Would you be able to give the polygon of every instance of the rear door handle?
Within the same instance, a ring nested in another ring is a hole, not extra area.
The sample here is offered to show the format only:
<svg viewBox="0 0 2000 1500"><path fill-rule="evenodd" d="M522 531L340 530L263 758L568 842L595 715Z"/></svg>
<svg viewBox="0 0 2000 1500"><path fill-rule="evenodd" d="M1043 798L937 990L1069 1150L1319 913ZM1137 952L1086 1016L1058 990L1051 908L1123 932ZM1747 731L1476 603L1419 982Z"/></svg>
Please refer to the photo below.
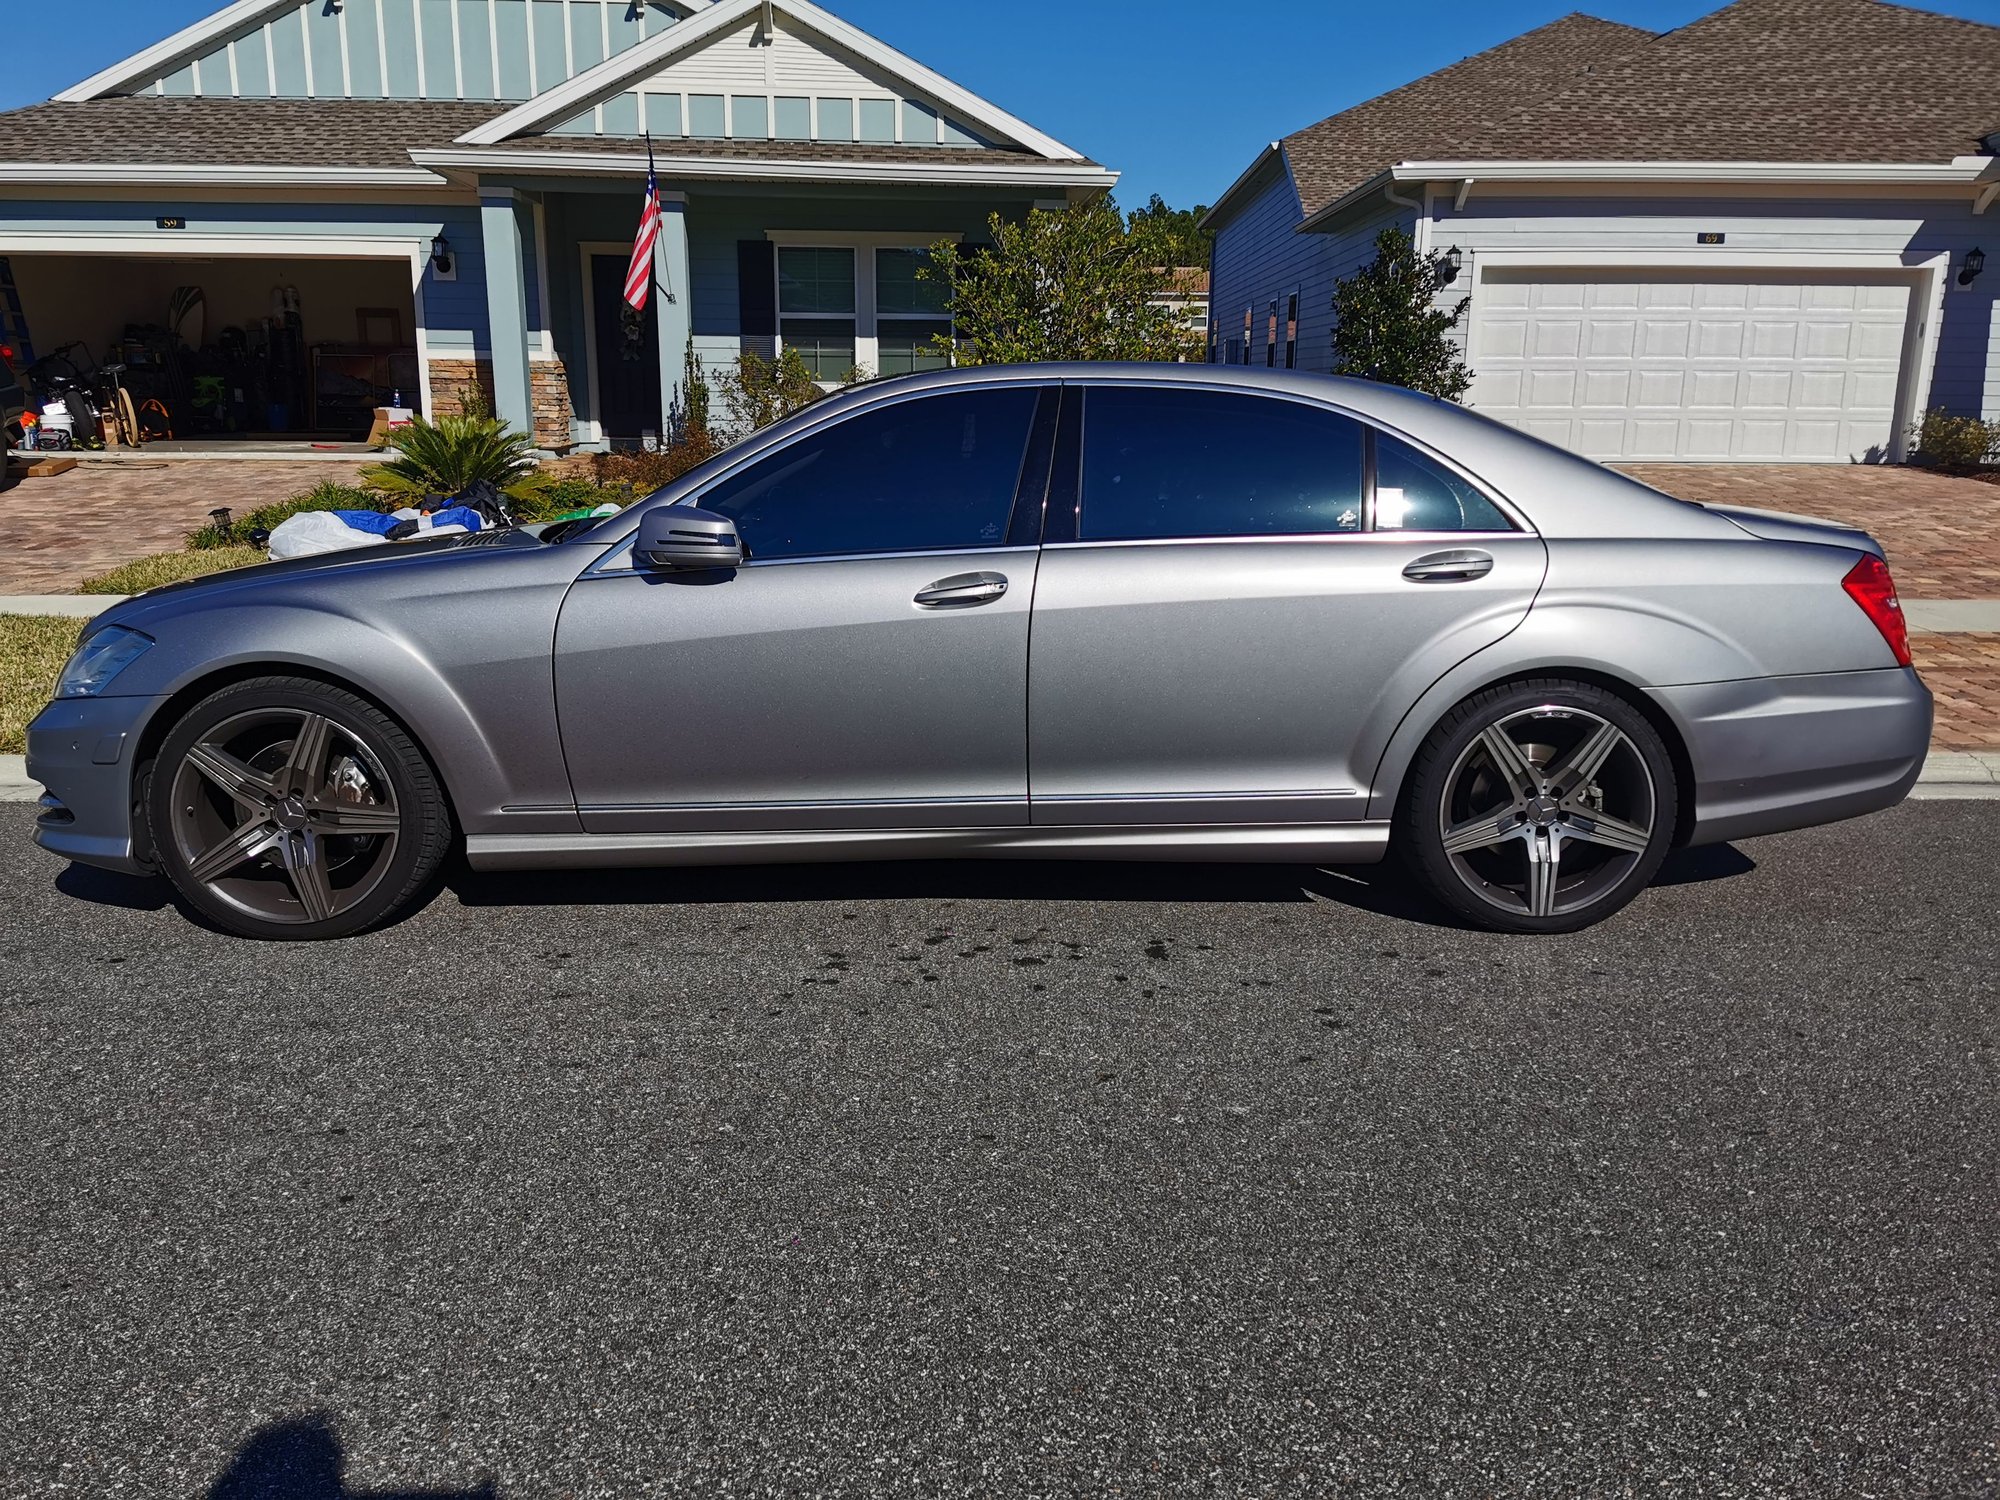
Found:
<svg viewBox="0 0 2000 1500"><path fill-rule="evenodd" d="M973 607L993 602L1005 595L1009 580L1003 575L991 572L976 572L951 576L937 581L921 590L914 597L914 602L921 607L933 609Z"/></svg>
<svg viewBox="0 0 2000 1500"><path fill-rule="evenodd" d="M1495 564L1493 556L1485 551L1467 548L1446 550L1422 555L1405 566L1402 571L1404 577L1419 582L1453 582L1473 580L1490 574Z"/></svg>

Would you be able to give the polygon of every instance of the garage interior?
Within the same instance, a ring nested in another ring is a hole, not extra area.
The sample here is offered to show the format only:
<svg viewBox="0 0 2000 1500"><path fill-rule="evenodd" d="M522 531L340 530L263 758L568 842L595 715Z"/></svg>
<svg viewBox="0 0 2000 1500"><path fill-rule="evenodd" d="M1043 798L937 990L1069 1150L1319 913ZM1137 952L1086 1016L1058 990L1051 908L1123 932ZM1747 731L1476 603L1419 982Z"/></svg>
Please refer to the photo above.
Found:
<svg viewBox="0 0 2000 1500"><path fill-rule="evenodd" d="M56 371L88 379L105 364L123 363L122 381L132 398L150 445L220 448L249 442L259 446L354 444L365 438L377 406L422 404L415 318L408 260L12 253L0 260L10 270L34 356ZM37 403L49 394L31 379L30 388Z"/></svg>

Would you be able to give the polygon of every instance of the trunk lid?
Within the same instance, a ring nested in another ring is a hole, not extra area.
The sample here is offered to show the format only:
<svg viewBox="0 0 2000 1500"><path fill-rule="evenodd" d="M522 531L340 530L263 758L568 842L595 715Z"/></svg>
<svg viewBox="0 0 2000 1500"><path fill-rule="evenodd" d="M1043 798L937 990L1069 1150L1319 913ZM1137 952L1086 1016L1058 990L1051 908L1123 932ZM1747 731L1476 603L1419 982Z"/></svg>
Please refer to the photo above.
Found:
<svg viewBox="0 0 2000 1500"><path fill-rule="evenodd" d="M1766 540L1834 546L1885 557L1882 545L1861 528L1817 517L1746 507L1700 502L1704 509L1729 521L1750 535Z"/></svg>

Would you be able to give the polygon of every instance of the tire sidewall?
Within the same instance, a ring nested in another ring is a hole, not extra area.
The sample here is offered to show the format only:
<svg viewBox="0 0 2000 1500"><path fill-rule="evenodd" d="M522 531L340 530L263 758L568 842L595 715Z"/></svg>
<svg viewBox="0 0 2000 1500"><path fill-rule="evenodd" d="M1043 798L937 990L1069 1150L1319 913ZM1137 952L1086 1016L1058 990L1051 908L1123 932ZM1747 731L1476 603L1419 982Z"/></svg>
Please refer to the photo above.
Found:
<svg viewBox="0 0 2000 1500"><path fill-rule="evenodd" d="M430 870L424 868L436 843L430 825L443 817L442 798L426 760L397 724L367 701L341 689L307 679L256 679L224 688L195 704L168 730L151 770L145 808L155 863L187 903L211 923L242 936L279 941L314 940L353 934L379 923L400 909ZM322 923L280 923L267 921L222 900L189 874L172 833L174 787L187 750L219 722L259 709L294 709L322 713L363 742L388 778L405 820L385 875L366 899Z"/></svg>
<svg viewBox="0 0 2000 1500"><path fill-rule="evenodd" d="M1515 933L1567 933L1591 926L1623 908L1651 883L1672 847L1681 791L1673 760L1655 725L1623 697L1595 685L1571 679L1532 679L1484 691L1455 708L1433 731L1421 749L1399 807L1396 841L1405 866L1452 912L1479 927ZM1487 727L1520 711L1545 706L1575 709L1603 717L1625 734L1645 761L1654 785L1654 833L1645 853L1616 885L1583 909L1540 918L1498 908L1468 889L1443 846L1438 810L1461 756Z"/></svg>

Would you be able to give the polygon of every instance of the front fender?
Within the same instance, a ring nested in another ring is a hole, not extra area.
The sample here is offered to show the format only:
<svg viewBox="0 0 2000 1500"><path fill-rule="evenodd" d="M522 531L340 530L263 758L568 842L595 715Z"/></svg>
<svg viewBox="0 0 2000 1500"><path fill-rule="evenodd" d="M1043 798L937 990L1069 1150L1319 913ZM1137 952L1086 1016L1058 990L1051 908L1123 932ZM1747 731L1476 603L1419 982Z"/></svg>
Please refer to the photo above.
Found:
<svg viewBox="0 0 2000 1500"><path fill-rule="evenodd" d="M475 569L407 569L370 577L367 587L277 587L164 597L150 608L144 596L116 611L115 622L146 632L157 643L113 681L117 696L183 702L204 683L263 669L279 675L289 670L336 680L376 702L405 725L436 764L464 832L527 831L573 832L579 829L556 725L550 656L556 614L569 581L567 573L537 583L491 564Z"/></svg>

